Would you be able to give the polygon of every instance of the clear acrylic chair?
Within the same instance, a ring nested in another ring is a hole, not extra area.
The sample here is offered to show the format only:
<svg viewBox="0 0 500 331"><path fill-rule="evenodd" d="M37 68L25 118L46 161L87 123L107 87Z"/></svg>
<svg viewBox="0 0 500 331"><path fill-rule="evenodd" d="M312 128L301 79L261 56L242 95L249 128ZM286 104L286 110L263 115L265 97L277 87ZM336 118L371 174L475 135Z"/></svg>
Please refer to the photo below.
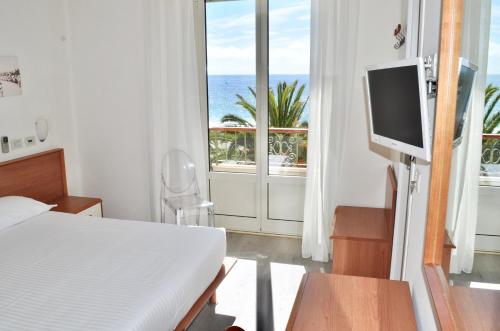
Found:
<svg viewBox="0 0 500 331"><path fill-rule="evenodd" d="M196 174L196 169L194 163L188 155L183 150L173 149L166 153L162 159L161 172L161 219L162 223L166 223L166 207L170 208L174 214L177 225L188 225L187 218L191 213L195 213L196 221L196 225L200 225L200 215L201 211L206 211L208 226L214 226L214 205L212 202L205 200L200 197L200 192Z"/></svg>

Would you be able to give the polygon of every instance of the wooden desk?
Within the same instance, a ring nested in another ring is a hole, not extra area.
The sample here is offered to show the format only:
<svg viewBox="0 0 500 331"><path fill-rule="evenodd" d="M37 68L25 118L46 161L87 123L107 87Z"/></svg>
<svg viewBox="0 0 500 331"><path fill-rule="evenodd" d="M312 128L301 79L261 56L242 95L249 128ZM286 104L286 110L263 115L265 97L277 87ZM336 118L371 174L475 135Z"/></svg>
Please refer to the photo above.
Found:
<svg viewBox="0 0 500 331"><path fill-rule="evenodd" d="M461 287L463 286L449 286L452 299L452 308L455 312L455 316L459 317L460 330L473 331L477 331L500 330L500 291Z"/></svg>
<svg viewBox="0 0 500 331"><path fill-rule="evenodd" d="M316 331L339 330L401 331L416 330L416 322L408 284L404 282L342 275L313 273L306 273L303 278L287 326L287 331L303 331L312 330Z"/></svg>
<svg viewBox="0 0 500 331"><path fill-rule="evenodd" d="M333 273L357 276L384 278L388 279L390 273L393 237L395 219L397 192L397 182L393 168L390 165L387 169L387 181L385 201L385 208L371 208L351 206L337 206L333 222L334 228L332 236L331 234L333 253Z"/></svg>
<svg viewBox="0 0 500 331"><path fill-rule="evenodd" d="M369 208L340 206L336 209L334 222L335 226L333 235L330 237L333 241L333 264L332 269L333 273L357 276L384 278L389 278L391 261L392 243L392 235L389 230L385 209L377 208Z"/></svg>
<svg viewBox="0 0 500 331"><path fill-rule="evenodd" d="M346 221L335 222L334 233L335 238L383 241L391 240L389 233L389 229L386 216L386 210L381 208L349 207L351 206L340 206L336 209L335 218Z"/></svg>

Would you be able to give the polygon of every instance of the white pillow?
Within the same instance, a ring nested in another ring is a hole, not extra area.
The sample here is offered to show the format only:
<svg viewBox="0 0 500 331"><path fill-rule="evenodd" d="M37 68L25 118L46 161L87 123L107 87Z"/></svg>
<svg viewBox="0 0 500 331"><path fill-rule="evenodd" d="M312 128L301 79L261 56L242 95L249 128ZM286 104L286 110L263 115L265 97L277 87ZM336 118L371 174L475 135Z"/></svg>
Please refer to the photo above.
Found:
<svg viewBox="0 0 500 331"><path fill-rule="evenodd" d="M5 197L0 197L0 230L19 223L30 218L41 214L55 207L57 205L48 205L30 198L15 196L7 196Z"/></svg>

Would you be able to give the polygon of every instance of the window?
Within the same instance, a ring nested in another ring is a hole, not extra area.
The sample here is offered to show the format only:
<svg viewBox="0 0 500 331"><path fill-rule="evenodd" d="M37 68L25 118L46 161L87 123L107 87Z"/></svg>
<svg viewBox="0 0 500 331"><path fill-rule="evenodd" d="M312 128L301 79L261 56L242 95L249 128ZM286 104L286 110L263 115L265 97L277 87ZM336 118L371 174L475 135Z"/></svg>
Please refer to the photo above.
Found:
<svg viewBox="0 0 500 331"><path fill-rule="evenodd" d="M207 1L206 8L207 79L208 95L209 129L210 169L217 172L246 172L255 173L256 147L256 115L255 106L246 102L255 97L256 83L256 0L237 0L235 1Z"/></svg>
<svg viewBox="0 0 500 331"><path fill-rule="evenodd" d="M281 0L269 0L269 67L268 84L269 88L268 117L268 158L270 175L296 175L305 176L307 161L307 147L309 108L310 21L310 0L285 1Z"/></svg>
<svg viewBox="0 0 500 331"><path fill-rule="evenodd" d="M206 36L210 171L215 172L257 173L259 154L262 160L266 159L267 175L305 176L307 164L307 149L309 96L310 0L206 0ZM261 29L256 23L261 21L268 22L263 35ZM264 2L265 10L259 9Z"/></svg>
<svg viewBox="0 0 500 331"><path fill-rule="evenodd" d="M483 143L481 163L481 175L485 177L500 177L500 82L500 0L493 0L492 3L490 32L490 44L488 58L487 85L485 92L485 105L483 123Z"/></svg>

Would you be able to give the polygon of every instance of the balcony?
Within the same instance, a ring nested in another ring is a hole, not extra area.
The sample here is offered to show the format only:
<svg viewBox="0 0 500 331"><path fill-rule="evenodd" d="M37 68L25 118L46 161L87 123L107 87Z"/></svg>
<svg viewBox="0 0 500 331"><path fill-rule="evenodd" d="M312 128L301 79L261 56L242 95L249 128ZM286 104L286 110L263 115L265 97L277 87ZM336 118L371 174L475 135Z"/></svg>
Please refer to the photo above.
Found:
<svg viewBox="0 0 500 331"><path fill-rule="evenodd" d="M255 161L256 149L256 127L211 127L209 131L210 159L211 170L217 172L255 173L256 159ZM308 128L270 128L268 135L269 175L296 176L305 176L307 165L307 150Z"/></svg>
<svg viewBox="0 0 500 331"><path fill-rule="evenodd" d="M498 207L498 201L500 201L500 134L483 134L482 154L481 161L480 183L478 201L478 213L475 248L482 251L500 252L500 213Z"/></svg>
<svg viewBox="0 0 500 331"><path fill-rule="evenodd" d="M500 178L500 134L483 134L482 152L481 159L481 172L482 182L486 181L495 178L497 182Z"/></svg>

